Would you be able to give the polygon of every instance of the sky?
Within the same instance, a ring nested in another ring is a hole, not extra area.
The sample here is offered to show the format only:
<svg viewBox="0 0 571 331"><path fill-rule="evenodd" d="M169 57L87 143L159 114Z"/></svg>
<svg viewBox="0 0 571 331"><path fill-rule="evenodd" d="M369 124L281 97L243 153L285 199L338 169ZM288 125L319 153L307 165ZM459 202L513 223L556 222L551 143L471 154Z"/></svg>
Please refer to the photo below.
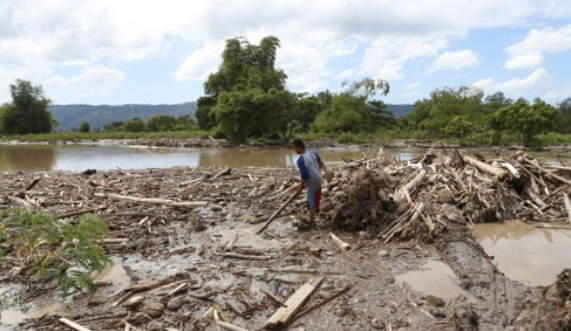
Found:
<svg viewBox="0 0 571 331"><path fill-rule="evenodd" d="M265 36L274 35L281 40L276 66L288 74L287 85L292 91L314 93L328 89L335 92L342 90L342 82L358 80L366 77L388 80L392 91L381 99L387 103L405 104L429 97L431 90L472 84L489 94L501 91L513 99L521 97L531 100L538 97L555 104L571 96L571 0L307 0L192 0L0 0L0 103L11 101L9 86L17 79L29 80L35 85L41 84L46 95L56 104L171 104L194 101L203 94L203 84L209 73L215 72L220 64L225 40L242 36L255 45Z"/></svg>

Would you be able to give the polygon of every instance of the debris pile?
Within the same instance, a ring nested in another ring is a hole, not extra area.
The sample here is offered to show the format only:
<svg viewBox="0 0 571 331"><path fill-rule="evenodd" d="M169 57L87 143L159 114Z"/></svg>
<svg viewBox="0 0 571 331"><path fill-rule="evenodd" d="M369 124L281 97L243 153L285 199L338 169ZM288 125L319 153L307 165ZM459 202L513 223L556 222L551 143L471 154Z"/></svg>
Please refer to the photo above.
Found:
<svg viewBox="0 0 571 331"><path fill-rule="evenodd" d="M446 231L449 222L472 223L490 222L515 219L543 222L556 221L571 221L571 205L568 198L571 193L571 168L541 164L536 160L506 158L483 161L468 156L463 157L456 152L454 167L450 158L436 159L432 157L424 157L421 163L389 163L380 158L359 160L348 163L338 170L335 179L327 185L322 211L327 213L326 219L331 221L333 228L350 231L367 229L382 236L386 242L393 240L407 240L412 238L433 239Z"/></svg>

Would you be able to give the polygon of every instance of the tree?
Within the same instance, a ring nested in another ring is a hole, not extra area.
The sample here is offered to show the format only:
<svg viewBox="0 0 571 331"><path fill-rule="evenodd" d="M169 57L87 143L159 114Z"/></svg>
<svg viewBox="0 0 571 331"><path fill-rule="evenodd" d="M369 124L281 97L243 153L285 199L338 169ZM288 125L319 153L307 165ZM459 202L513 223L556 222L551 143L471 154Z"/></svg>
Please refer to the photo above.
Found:
<svg viewBox="0 0 571 331"><path fill-rule="evenodd" d="M510 98L506 98L502 92L498 92L494 94L486 97L483 107L484 112L486 116L487 127L492 130L492 139L491 143L494 145L500 145L501 136L502 132L507 129L504 125L505 124L503 120L497 116L493 116L495 112L504 107L511 105L514 101Z"/></svg>
<svg viewBox="0 0 571 331"><path fill-rule="evenodd" d="M17 79L15 83L10 85L10 90L12 98L12 103L5 105L1 124L4 132L8 134L45 133L51 132L56 124L56 122L47 108L52 102L45 96L41 85L33 86L29 81Z"/></svg>
<svg viewBox="0 0 571 331"><path fill-rule="evenodd" d="M90 124L87 122L85 121L81 123L78 128L77 131L81 133L89 133L90 131Z"/></svg>
<svg viewBox="0 0 571 331"><path fill-rule="evenodd" d="M567 134L571 133L571 98L567 98L558 105L557 111L555 119L555 127L556 131L560 133Z"/></svg>
<svg viewBox="0 0 571 331"><path fill-rule="evenodd" d="M314 126L318 131L332 133L346 132L373 131L379 127L392 113L386 109L386 105L382 101L376 100L368 100L372 97L379 91L382 95L386 95L389 91L389 83L381 79L376 81L370 78L366 78L350 83L346 82L342 85L347 87L345 91L332 96L331 103L328 107L317 115Z"/></svg>
<svg viewBox="0 0 571 331"><path fill-rule="evenodd" d="M148 131L152 132L165 131L174 131L178 122L176 118L170 115L164 114L152 116L147 119L147 124L146 126Z"/></svg>
<svg viewBox="0 0 571 331"><path fill-rule="evenodd" d="M230 139L239 141L251 137L256 137L275 132L284 126L275 123L283 123L283 118L291 105L291 98L285 88L285 81L287 77L283 71L275 68L277 49L280 45L278 38L271 36L262 39L259 45L254 45L243 39L239 38L228 39L222 55L222 63L217 72L210 74L204 85L205 96L198 99L196 115L201 129L210 129L216 127L218 131Z"/></svg>
<svg viewBox="0 0 571 331"><path fill-rule="evenodd" d="M415 108L406 117L407 121L412 128L427 131L436 137L452 137L462 139L469 134L483 129L485 115L482 110L483 91L469 86L462 86L457 89L447 88L438 89L432 92L429 99L424 99L415 103Z"/></svg>
<svg viewBox="0 0 571 331"><path fill-rule="evenodd" d="M535 135L539 133L547 132L550 128L553 122L555 115L555 108L544 101L536 98L531 106L527 100L520 98L510 105L503 107L496 111L494 115L497 119L504 127L513 132L521 135L524 146L532 146L535 142Z"/></svg>
<svg viewBox="0 0 571 331"><path fill-rule="evenodd" d="M123 125L123 130L127 132L144 132L145 130L145 124L141 118L139 117L135 117L135 118L125 121Z"/></svg>

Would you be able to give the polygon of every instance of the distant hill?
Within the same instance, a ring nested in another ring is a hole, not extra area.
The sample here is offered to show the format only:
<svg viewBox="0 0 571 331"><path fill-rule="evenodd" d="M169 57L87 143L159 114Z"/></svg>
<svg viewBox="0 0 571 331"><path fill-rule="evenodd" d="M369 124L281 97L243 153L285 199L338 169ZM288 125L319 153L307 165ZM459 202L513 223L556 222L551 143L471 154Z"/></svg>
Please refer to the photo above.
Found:
<svg viewBox="0 0 571 331"><path fill-rule="evenodd" d="M414 105L410 104L387 104L387 106L388 110L392 111L396 118L400 118L405 116L408 113L414 108Z"/></svg>
<svg viewBox="0 0 571 331"><path fill-rule="evenodd" d="M196 102L190 102L186 103L169 105L157 105L131 104L114 106L108 105L100 105L96 106L79 104L73 105L56 105L50 106L49 110L58 122L57 130L69 131L78 127L80 123L85 121L90 123L91 128L103 127L105 125L114 122L127 120L135 117L139 117L143 119L160 114L168 114L177 117L181 115L190 115L193 119L196 108Z"/></svg>
<svg viewBox="0 0 571 331"><path fill-rule="evenodd" d="M103 127L105 125L114 122L123 121L137 117L144 119L159 114L168 114L173 116L188 115L195 119L196 102L187 102L187 103L168 105L158 105L132 104L115 106L109 105L100 105L96 106L79 104L71 105L56 105L50 106L50 111L59 123L55 130L70 131L76 128L84 121L90 123L91 128ZM395 117L399 118L404 116L414 108L414 105L408 104L387 104L388 109L394 113Z"/></svg>

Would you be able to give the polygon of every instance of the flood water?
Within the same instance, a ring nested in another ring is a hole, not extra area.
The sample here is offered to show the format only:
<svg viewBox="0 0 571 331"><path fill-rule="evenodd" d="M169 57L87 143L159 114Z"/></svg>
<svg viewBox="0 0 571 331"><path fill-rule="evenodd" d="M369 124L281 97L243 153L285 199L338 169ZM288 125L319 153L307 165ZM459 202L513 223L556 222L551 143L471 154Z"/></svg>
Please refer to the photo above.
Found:
<svg viewBox="0 0 571 331"><path fill-rule="evenodd" d="M510 278L531 285L551 285L555 280L557 275L565 268L571 268L571 230L538 228L531 224L519 221L507 221L503 223L492 223L476 225L474 232L477 239L487 254L492 256L499 269ZM567 227L565 224L550 224L542 224L542 226Z"/></svg>
<svg viewBox="0 0 571 331"><path fill-rule="evenodd" d="M448 299L456 297L465 293L461 288L459 279L448 265L440 261L431 261L426 262L421 268L420 270L411 271L398 276L395 278L397 282L408 284L412 289L426 294Z"/></svg>
<svg viewBox="0 0 571 331"><path fill-rule="evenodd" d="M288 167L293 166L297 157L292 149L282 148L156 148L117 146L60 145L0 145L0 171L64 170L81 171L87 169L117 169L165 168L179 166L198 167L223 166L234 167ZM327 165L336 165L344 162L342 157L350 159L360 159L364 157L364 153L357 149L331 149L317 150ZM412 152L399 152L394 155L399 160L410 160L413 156Z"/></svg>

